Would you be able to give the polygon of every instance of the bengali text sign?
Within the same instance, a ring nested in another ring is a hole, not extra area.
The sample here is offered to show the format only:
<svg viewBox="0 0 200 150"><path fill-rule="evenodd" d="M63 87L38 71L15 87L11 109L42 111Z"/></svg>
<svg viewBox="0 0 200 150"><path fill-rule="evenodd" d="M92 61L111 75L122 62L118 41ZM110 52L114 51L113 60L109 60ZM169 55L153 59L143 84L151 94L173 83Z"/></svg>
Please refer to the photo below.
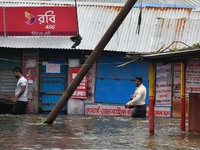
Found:
<svg viewBox="0 0 200 150"><path fill-rule="evenodd" d="M171 68L171 64L164 65L160 63L158 63L156 67L156 92L155 105L158 106L171 106L171 96L172 90L171 85L172 81Z"/></svg>
<svg viewBox="0 0 200 150"><path fill-rule="evenodd" d="M81 98L85 99L87 98L88 86L88 75L86 75L81 82L72 95L71 98ZM79 67L74 67L70 68L70 83L74 80L80 69Z"/></svg>
<svg viewBox="0 0 200 150"><path fill-rule="evenodd" d="M76 8L74 7L53 7L47 6L49 7L5 7L6 29L6 35L9 36L73 36L77 35L77 21Z"/></svg>
<svg viewBox="0 0 200 150"><path fill-rule="evenodd" d="M85 115L97 115L114 116L131 116L132 112L132 109L127 109L123 106L125 105L111 105L95 104L85 104ZM171 117L171 107L169 106L156 106L155 105L154 110L155 117ZM147 108L146 115L149 116L149 108L147 105Z"/></svg>

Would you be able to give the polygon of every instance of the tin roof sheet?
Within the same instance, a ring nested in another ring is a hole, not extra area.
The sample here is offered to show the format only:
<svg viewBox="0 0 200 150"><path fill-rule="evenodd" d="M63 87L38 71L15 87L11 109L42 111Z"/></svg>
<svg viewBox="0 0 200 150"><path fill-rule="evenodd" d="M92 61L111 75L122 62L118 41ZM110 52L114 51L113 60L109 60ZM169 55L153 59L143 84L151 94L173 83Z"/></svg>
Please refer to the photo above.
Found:
<svg viewBox="0 0 200 150"><path fill-rule="evenodd" d="M199 24L200 16L200 12L194 9L190 8L160 8L154 7L152 8L146 7L142 9L142 21L140 27L140 34L135 33L138 26L138 17L140 12L140 8L133 8L127 16L108 44L105 48L105 50L110 51L124 52L131 53L154 53L167 47L175 41L180 41L183 43L177 42L175 43L168 48L182 48L187 45L191 45L200 42L200 22ZM119 12L122 7L120 6L112 6L104 4L104 5L95 4L90 5L78 4L77 10L78 12L79 32L83 39L82 40L80 45L75 48L80 49L93 50L100 40L103 35L111 24ZM56 37L23 37L19 36L17 37L0 37L0 47L25 48L35 48L70 49L73 44L69 37L58 36ZM40 5L40 3L24 3L24 6L35 5ZM56 4L50 3L43 5L54 5ZM10 5L12 4L4 3L6 5ZM18 6L20 3L14 3ZM67 1L61 1L65 3Z"/></svg>
<svg viewBox="0 0 200 150"><path fill-rule="evenodd" d="M166 4L183 5L193 5L200 6L200 1L198 0L137 0L136 5L139 4L159 4L157 5ZM15 3L24 2L28 3L37 2L50 3L54 2L59 3L74 2L76 0L0 0L0 2L4 2L8 3L10 2L14 3L17 2ZM121 4L119 3L123 4L126 3L127 0L77 0L77 2L84 2L88 3L86 2L101 3L109 3L114 4L118 3Z"/></svg>

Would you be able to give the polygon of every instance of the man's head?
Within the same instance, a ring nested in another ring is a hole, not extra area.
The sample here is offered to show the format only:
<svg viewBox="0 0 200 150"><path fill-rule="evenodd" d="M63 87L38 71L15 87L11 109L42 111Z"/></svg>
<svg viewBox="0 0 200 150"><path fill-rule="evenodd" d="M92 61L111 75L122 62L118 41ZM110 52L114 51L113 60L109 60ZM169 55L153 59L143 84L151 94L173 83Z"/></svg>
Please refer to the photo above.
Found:
<svg viewBox="0 0 200 150"><path fill-rule="evenodd" d="M22 75L22 69L20 67L16 67L12 69L13 73L16 78L20 78Z"/></svg>
<svg viewBox="0 0 200 150"><path fill-rule="evenodd" d="M139 76L138 75L135 79L136 87L140 86L142 84L143 80L143 78Z"/></svg>

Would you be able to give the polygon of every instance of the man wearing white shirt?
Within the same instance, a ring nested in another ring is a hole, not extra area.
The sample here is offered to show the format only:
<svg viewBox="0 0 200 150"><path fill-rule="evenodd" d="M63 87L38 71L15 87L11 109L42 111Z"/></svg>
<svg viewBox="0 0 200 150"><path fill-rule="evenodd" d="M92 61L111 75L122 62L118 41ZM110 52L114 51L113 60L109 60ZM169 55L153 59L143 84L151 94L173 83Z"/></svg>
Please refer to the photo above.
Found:
<svg viewBox="0 0 200 150"><path fill-rule="evenodd" d="M146 87L142 84L143 80L143 78L139 76L135 78L136 88L136 89L129 102L125 104L125 108L133 108L132 114L131 116L135 118L146 118L146 106L145 102L146 94Z"/></svg>
<svg viewBox="0 0 200 150"><path fill-rule="evenodd" d="M13 100L15 104L14 105L12 110L12 114L16 115L21 114L25 114L25 112L28 100L27 96L28 88L28 84L27 80L22 74L22 69L20 67L16 67L13 69L13 73L16 78L19 79L16 86L15 92L15 96Z"/></svg>

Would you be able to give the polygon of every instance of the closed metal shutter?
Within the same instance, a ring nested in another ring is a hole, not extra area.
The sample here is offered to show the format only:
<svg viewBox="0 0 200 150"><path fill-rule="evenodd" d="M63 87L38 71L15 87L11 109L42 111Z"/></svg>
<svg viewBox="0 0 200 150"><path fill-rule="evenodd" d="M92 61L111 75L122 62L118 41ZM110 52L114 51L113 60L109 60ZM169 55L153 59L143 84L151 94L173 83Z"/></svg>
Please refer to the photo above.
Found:
<svg viewBox="0 0 200 150"><path fill-rule="evenodd" d="M13 97L14 95L16 84L18 80L13 76L12 70L0 70L0 97Z"/></svg>
<svg viewBox="0 0 200 150"><path fill-rule="evenodd" d="M13 68L17 66L21 66L22 54L22 50L16 49L7 49L1 48L0 51L0 100L2 96L3 97L13 97L14 95L16 84L18 80L14 77L12 70Z"/></svg>

